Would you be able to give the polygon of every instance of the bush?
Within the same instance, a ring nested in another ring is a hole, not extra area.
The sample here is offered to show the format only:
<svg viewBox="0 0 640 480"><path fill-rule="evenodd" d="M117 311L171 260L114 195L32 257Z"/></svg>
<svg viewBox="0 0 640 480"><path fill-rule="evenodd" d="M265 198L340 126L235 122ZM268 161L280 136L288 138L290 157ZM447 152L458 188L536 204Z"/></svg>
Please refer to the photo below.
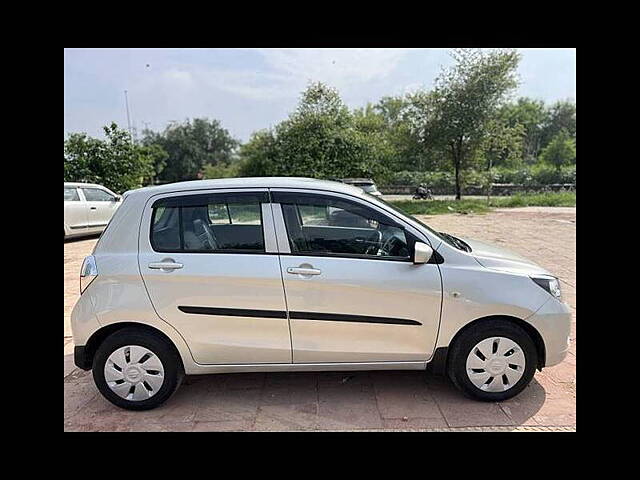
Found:
<svg viewBox="0 0 640 480"><path fill-rule="evenodd" d="M422 183L426 184L432 188L447 188L454 184L454 177L453 173L447 172L423 172L401 171L392 175L387 184L399 185L416 186Z"/></svg>
<svg viewBox="0 0 640 480"><path fill-rule="evenodd" d="M564 167L559 171L550 165L536 165L529 167L524 167L517 169L510 169L498 168L493 170L493 183L510 183L528 186L567 183L576 184L576 165ZM455 181L453 172L443 172L439 171L429 172L400 171L392 175L385 185L401 185L414 187L424 182L431 188L442 190L453 188ZM489 176L488 172L470 170L465 172L462 181L464 186L483 186L487 184Z"/></svg>
<svg viewBox="0 0 640 480"><path fill-rule="evenodd" d="M501 169L497 169L497 173L495 183L508 183L528 185L543 185L567 183L575 184L576 180L576 166L563 167L560 171L549 165L536 165L534 166L512 170Z"/></svg>
<svg viewBox="0 0 640 480"><path fill-rule="evenodd" d="M212 165L210 164L205 165L202 172L203 174L203 179L230 178L240 176L240 170L242 166L241 162L236 161L227 165L225 164Z"/></svg>
<svg viewBox="0 0 640 480"><path fill-rule="evenodd" d="M479 214L489 212L493 207L506 208L536 206L546 206L553 207L557 206L570 207L576 207L576 192L547 192L536 194L520 194L508 197L492 197L489 205L485 199L441 200L405 200L391 201L390 203L411 215L429 215L459 213L468 214L472 213Z"/></svg>

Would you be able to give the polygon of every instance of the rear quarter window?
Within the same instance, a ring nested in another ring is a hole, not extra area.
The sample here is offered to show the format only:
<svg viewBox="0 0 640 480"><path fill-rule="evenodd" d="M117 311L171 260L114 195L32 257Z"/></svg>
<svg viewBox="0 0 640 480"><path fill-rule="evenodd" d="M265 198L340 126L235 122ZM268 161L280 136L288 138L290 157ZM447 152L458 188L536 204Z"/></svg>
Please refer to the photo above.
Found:
<svg viewBox="0 0 640 480"><path fill-rule="evenodd" d="M64 201L80 201L80 199L76 188L69 187L65 187L64 190Z"/></svg>

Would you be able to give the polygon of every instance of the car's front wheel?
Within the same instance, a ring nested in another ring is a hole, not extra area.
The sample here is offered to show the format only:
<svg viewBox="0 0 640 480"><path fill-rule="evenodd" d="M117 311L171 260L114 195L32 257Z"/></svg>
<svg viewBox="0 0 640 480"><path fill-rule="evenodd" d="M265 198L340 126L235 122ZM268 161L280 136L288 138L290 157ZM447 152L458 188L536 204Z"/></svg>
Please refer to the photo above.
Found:
<svg viewBox="0 0 640 480"><path fill-rule="evenodd" d="M529 335L517 325L509 321L496 319L482 322L472 326L458 337L452 346L448 363L448 374L452 381L463 393L472 398L484 401L502 401L517 395L529 384L533 377L537 363L537 353L535 345Z"/></svg>
<svg viewBox="0 0 640 480"><path fill-rule="evenodd" d="M180 359L171 346L159 335L136 328L125 328L114 333L101 344L96 353L93 364L93 376L96 386L106 399L117 406L131 410L145 410L154 408L165 402L178 388L184 375Z"/></svg>

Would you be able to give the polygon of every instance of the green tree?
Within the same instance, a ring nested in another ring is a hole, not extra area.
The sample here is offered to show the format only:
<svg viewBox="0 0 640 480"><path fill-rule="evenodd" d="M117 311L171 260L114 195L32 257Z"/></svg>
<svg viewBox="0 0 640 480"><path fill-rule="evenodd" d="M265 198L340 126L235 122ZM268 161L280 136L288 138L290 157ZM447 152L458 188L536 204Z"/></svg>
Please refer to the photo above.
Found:
<svg viewBox="0 0 640 480"><path fill-rule="evenodd" d="M319 178L336 178L352 176L365 176L379 179L388 174L389 144L379 135L380 125L372 110L353 115L342 101L337 91L321 83L313 83L305 90L296 111L273 129L255 134L247 144L241 148L240 153L244 163L241 171L243 175L304 176Z"/></svg>
<svg viewBox="0 0 640 480"><path fill-rule="evenodd" d="M84 182L101 184L119 193L144 186L146 179L153 177L154 155L161 155L160 151L151 152L144 148L133 143L129 133L119 128L114 122L104 128L106 139L102 140L90 137L83 133L70 134L64 142L64 181Z"/></svg>
<svg viewBox="0 0 640 480"><path fill-rule="evenodd" d="M443 70L436 80L436 85L434 91L420 97L423 122L419 126L422 139L429 148L436 148L446 153L453 167L455 174L456 199L461 199L461 173L470 167L486 137L490 132L491 121L508 93L518 85L515 75L520 56L515 50L499 50L487 52L477 49L454 50L453 56L456 61L455 66Z"/></svg>
<svg viewBox="0 0 640 480"><path fill-rule="evenodd" d="M414 122L412 104L409 97L405 96L387 97L382 98L373 108L383 120L383 133L386 137L392 151L391 166L395 171L406 170L432 170L437 168L437 164L432 157L428 155L413 126Z"/></svg>
<svg viewBox="0 0 640 480"><path fill-rule="evenodd" d="M543 101L523 97L518 99L516 103L510 103L505 105L500 108L497 115L500 121L512 128L521 127L523 131L521 159L526 163L532 164L537 162L540 151L543 146L543 137L544 129L550 120L549 111L545 106Z"/></svg>
<svg viewBox="0 0 640 480"><path fill-rule="evenodd" d="M158 178L165 182L171 182L196 179L202 174L206 165L228 165L233 161L236 148L239 146L239 141L233 138L226 129L222 128L220 121L203 118L197 118L180 124L174 123L170 125L161 133L152 132L147 130L143 133L142 144L146 146L157 145L168 153L164 167L159 173Z"/></svg>
<svg viewBox="0 0 640 480"><path fill-rule="evenodd" d="M525 127L521 124L510 125L504 122L499 118L493 118L487 123L485 136L477 151L478 158L476 164L481 165L488 170L494 167L504 167L511 168L518 167L522 161L523 140L525 137Z"/></svg>
<svg viewBox="0 0 640 480"><path fill-rule="evenodd" d="M240 176L240 170L242 166L241 162L236 161L226 165L221 163L216 165L208 164L204 166L203 171L203 179L230 178L236 177Z"/></svg>
<svg viewBox="0 0 640 480"><path fill-rule="evenodd" d="M240 158L239 176L267 176L272 175L272 164L276 159L276 140L272 130L261 130L253 133L249 141L241 146L239 154Z"/></svg>
<svg viewBox="0 0 640 480"><path fill-rule="evenodd" d="M575 140L571 137L570 133L563 129L554 137L541 153L541 159L543 162L554 166L559 173L561 171L561 167L575 161L576 155L576 149Z"/></svg>
<svg viewBox="0 0 640 480"><path fill-rule="evenodd" d="M166 165L166 162L169 156L167 152L158 144L150 144L140 146L142 152L151 159L152 172L146 183L152 184L156 184L162 171Z"/></svg>
<svg viewBox="0 0 640 480"><path fill-rule="evenodd" d="M566 100L564 101L559 101L554 104L548 109L547 120L542 130L542 146L546 147L563 129L574 141L576 137L576 104L572 101Z"/></svg>

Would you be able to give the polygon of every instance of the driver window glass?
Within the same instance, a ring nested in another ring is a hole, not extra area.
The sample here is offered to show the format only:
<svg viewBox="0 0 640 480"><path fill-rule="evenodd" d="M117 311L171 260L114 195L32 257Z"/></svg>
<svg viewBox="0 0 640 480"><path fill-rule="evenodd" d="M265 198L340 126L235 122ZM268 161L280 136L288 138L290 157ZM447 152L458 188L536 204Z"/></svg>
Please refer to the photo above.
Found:
<svg viewBox="0 0 640 480"><path fill-rule="evenodd" d="M115 197L107 192L103 190L95 188L82 188L83 192L87 201L101 201L105 202L112 201Z"/></svg>
<svg viewBox="0 0 640 480"><path fill-rule="evenodd" d="M310 205L299 205L298 209L300 213L301 219L303 225L328 225L328 219L330 215L329 207L324 206Z"/></svg>
<svg viewBox="0 0 640 480"><path fill-rule="evenodd" d="M291 248L294 253L307 254L349 256L362 256L376 258L410 259L410 250L404 229L385 223L381 219L380 214L360 205L339 199L333 200L324 198L316 203L311 199L293 203L282 203L282 208Z"/></svg>

